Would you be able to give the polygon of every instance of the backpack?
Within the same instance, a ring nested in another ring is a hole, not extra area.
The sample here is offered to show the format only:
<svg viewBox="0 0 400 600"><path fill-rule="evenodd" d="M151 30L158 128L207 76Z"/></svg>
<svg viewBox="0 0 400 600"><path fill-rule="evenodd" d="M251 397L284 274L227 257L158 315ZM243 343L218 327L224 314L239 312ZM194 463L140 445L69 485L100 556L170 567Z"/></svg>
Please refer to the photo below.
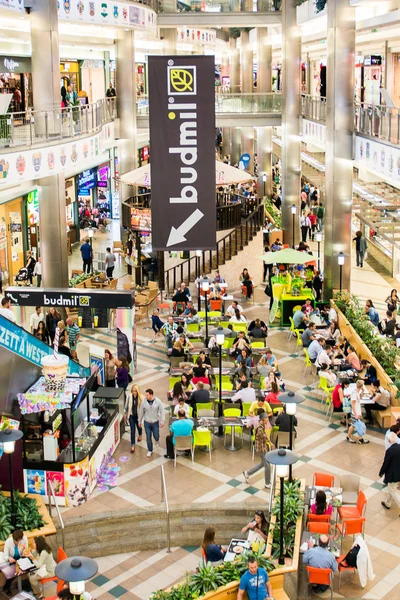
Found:
<svg viewBox="0 0 400 600"><path fill-rule="evenodd" d="M350 567L357 568L357 557L360 550L360 546L358 544L354 546L353 546L347 554L342 562L346 565Z"/></svg>

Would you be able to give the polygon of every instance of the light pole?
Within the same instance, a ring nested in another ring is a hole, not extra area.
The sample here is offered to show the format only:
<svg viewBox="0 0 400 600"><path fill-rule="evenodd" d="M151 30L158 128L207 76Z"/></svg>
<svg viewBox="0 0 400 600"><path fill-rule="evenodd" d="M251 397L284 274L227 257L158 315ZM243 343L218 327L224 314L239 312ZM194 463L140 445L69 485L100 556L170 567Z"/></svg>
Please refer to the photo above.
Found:
<svg viewBox="0 0 400 600"><path fill-rule="evenodd" d="M264 198L266 195L266 186L267 176L265 172L262 176L263 186L264 189L263 194Z"/></svg>
<svg viewBox="0 0 400 600"><path fill-rule="evenodd" d="M201 286L200 277L200 258L202 254L202 250L197 250L196 253L196 277L198 284L197 282L198 300L198 312L201 311L201 297L200 290Z"/></svg>
<svg viewBox="0 0 400 600"><path fill-rule="evenodd" d="M279 521L280 535L280 549L278 562L281 566L285 564L284 549L284 481L289 475L289 466L290 466L298 461L298 456L292 451L283 449L279 449L268 452L265 457L268 462L276 466L276 475L280 480L280 517Z"/></svg>
<svg viewBox="0 0 400 600"><path fill-rule="evenodd" d="M291 208L292 216L292 244L293 250L295 247L295 221L297 210L297 208L295 204L293 204Z"/></svg>
<svg viewBox="0 0 400 600"><path fill-rule="evenodd" d="M277 399L285 405L286 414L290 417L289 447L290 450L293 450L293 441L294 421L294 417L296 413L297 404L299 404L305 401L305 397L301 394L292 391L289 391L278 394ZM291 483L293 479L292 474L292 467L290 464L289 469L289 480Z"/></svg>
<svg viewBox="0 0 400 600"><path fill-rule="evenodd" d="M342 271L345 260L345 256L343 252L340 252L337 256L338 263L340 271L340 296L342 293Z"/></svg>
<svg viewBox="0 0 400 600"><path fill-rule="evenodd" d="M69 586L71 594L79 598L85 591L85 581L91 579L98 571L98 565L96 561L90 558L79 556L68 558L57 564L55 568L55 575L61 580L69 583Z"/></svg>
<svg viewBox="0 0 400 600"><path fill-rule="evenodd" d="M320 246L322 239L322 234L321 232L317 232L315 237L318 245L318 270L320 274Z"/></svg>
<svg viewBox="0 0 400 600"><path fill-rule="evenodd" d="M204 293L205 299L205 315L206 333L206 337L205 341L207 347L208 343L208 293L210 286L209 280L206 278L204 278L201 285L202 285L202 289Z"/></svg>
<svg viewBox="0 0 400 600"><path fill-rule="evenodd" d="M218 401L219 405L218 412L218 417L222 418L223 415L222 410L222 348L225 340L225 336L230 335L230 330L221 326L219 326L210 330L210 335L215 335L217 344L219 349L219 390ZM223 435L223 428L221 423L218 429L218 435L221 436Z"/></svg>
<svg viewBox="0 0 400 600"><path fill-rule="evenodd" d="M14 500L13 477L12 459L12 455L15 450L15 442L23 437L23 432L18 430L10 429L6 429L0 432L0 441L3 445L4 454L8 454L9 469L10 489L11 517L11 523L14 528L16 528L16 518Z"/></svg>
<svg viewBox="0 0 400 600"><path fill-rule="evenodd" d="M93 242L94 232L93 228L90 226L88 229L88 236L90 245L93 246Z"/></svg>

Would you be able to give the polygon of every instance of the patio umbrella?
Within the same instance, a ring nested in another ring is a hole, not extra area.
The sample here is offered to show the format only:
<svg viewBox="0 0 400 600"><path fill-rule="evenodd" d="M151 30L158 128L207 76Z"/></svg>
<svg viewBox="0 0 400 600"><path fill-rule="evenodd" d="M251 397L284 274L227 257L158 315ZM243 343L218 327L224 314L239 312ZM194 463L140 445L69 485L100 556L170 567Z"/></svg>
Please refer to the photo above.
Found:
<svg viewBox="0 0 400 600"><path fill-rule="evenodd" d="M268 252L263 255L263 259L266 264L282 263L283 264L305 264L314 260L315 260L315 257L305 252L301 252L291 248L287 248L274 252Z"/></svg>

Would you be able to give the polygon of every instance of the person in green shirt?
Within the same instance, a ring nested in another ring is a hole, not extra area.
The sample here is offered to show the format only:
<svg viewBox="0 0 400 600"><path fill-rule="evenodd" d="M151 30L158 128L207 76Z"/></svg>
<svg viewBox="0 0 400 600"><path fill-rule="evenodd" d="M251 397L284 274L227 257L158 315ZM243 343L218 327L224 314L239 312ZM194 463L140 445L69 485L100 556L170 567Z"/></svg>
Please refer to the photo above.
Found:
<svg viewBox="0 0 400 600"><path fill-rule="evenodd" d="M320 201L317 209L316 212L318 226L318 230L321 232L322 232L323 222L325 212L325 208L322 204Z"/></svg>

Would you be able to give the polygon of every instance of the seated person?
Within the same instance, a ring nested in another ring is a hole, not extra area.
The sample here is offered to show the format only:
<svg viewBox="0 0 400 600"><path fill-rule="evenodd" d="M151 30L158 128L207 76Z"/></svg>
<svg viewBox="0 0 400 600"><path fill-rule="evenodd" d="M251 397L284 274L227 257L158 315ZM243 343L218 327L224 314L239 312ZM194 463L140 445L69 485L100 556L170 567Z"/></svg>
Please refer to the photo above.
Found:
<svg viewBox="0 0 400 600"><path fill-rule="evenodd" d="M332 515L332 506L327 504L326 495L323 490L318 490L316 494L315 503L310 505L310 513L317 515Z"/></svg>
<svg viewBox="0 0 400 600"><path fill-rule="evenodd" d="M189 287L188 288L184 282L182 282L178 291L181 293L185 294L186 298L186 303L190 301L191 301L191 295Z"/></svg>
<svg viewBox="0 0 400 600"><path fill-rule="evenodd" d="M366 370L363 378L366 385L370 385L372 382L377 380L377 372L375 367L370 363L368 359L364 359L360 361L362 366Z"/></svg>
<svg viewBox="0 0 400 600"><path fill-rule="evenodd" d="M316 363L318 356L325 348L325 340L322 338L317 339L313 340L308 348L308 352L310 360L312 363Z"/></svg>
<svg viewBox="0 0 400 600"><path fill-rule="evenodd" d="M231 353L234 354L234 353L239 354L244 349L251 353L251 347L250 343L248 339L245 335L243 331L239 331L235 340L232 346Z"/></svg>
<svg viewBox="0 0 400 600"><path fill-rule="evenodd" d="M185 356L185 352L183 348L180 340L176 340L173 345L172 351L170 356L173 357L183 357Z"/></svg>
<svg viewBox="0 0 400 600"><path fill-rule="evenodd" d="M240 313L243 313L243 309L240 304L236 301L232 301L232 304L227 308L225 312L225 316L230 317L231 317L236 314L235 313L236 310L239 310Z"/></svg>
<svg viewBox="0 0 400 600"><path fill-rule="evenodd" d="M169 397L171 397L173 401L173 406L177 406L182 398L183 402L187 401L187 396L182 387L182 385L179 381L175 383L173 388L171 392L169 393Z"/></svg>
<svg viewBox="0 0 400 600"><path fill-rule="evenodd" d="M336 321L331 321L329 327L328 332L329 330L329 340L333 340L335 345L337 343L340 336L340 330Z"/></svg>
<svg viewBox="0 0 400 600"><path fill-rule="evenodd" d="M349 347L347 351L347 361L350 365L352 369L356 370L360 373L363 369L359 358L355 351L354 347L350 346Z"/></svg>
<svg viewBox="0 0 400 600"><path fill-rule="evenodd" d="M256 320L251 321L248 327L248 330L255 329L253 328L257 325L255 324L258 323L258 326L265 330L267 329L267 325L266 324L263 320L258 319L254 319Z"/></svg>
<svg viewBox="0 0 400 600"><path fill-rule="evenodd" d="M256 400L256 394L254 389L250 386L248 381L243 381L241 385L241 389L236 392L231 399L231 402L234 403L239 402L240 404L243 402L254 403Z"/></svg>
<svg viewBox="0 0 400 600"><path fill-rule="evenodd" d="M178 316L182 314L184 311L186 307L186 303L188 299L186 293L178 289L177 291L172 298L173 304L173 312L175 312Z"/></svg>
<svg viewBox="0 0 400 600"><path fill-rule="evenodd" d="M235 373L239 379L240 379L243 375L246 380L250 380L251 376L251 369L248 365L247 366L245 361L243 361L239 363L239 359L242 357L238 357L238 365L240 365L236 368Z"/></svg>
<svg viewBox="0 0 400 600"><path fill-rule="evenodd" d="M272 369L276 369L279 367L278 366L275 355L274 356L270 348L268 348L263 356L267 362L267 363Z"/></svg>
<svg viewBox="0 0 400 600"><path fill-rule="evenodd" d="M276 372L271 371L267 378L266 377L263 383L262 389L269 391L272 389L272 383L276 383L279 389L283 391L285 387L283 382Z"/></svg>
<svg viewBox="0 0 400 600"><path fill-rule="evenodd" d="M157 336L160 333L164 323L160 318L159 315L159 310L154 308L153 313L151 318L152 322L152 329Z"/></svg>
<svg viewBox="0 0 400 600"><path fill-rule="evenodd" d="M207 368L203 364L201 357L199 356L196 361L196 365L191 369L190 374L192 377L192 382L196 385L199 381L207 384L209 383L208 372Z"/></svg>
<svg viewBox="0 0 400 600"><path fill-rule="evenodd" d="M372 404L364 404L364 407L367 414L368 424L372 425L374 421L372 415L372 411L378 411L385 410L391 406L391 396L389 391L382 387L379 380L376 380L371 383L370 389L371 397L374 403Z"/></svg>
<svg viewBox="0 0 400 600"><path fill-rule="evenodd" d="M183 350L185 354L188 354L189 350L195 349L194 348L194 347L187 336L183 333L181 335L180 333L179 340L180 342Z"/></svg>
<svg viewBox="0 0 400 600"><path fill-rule="evenodd" d="M266 327L264 322L259 320L258 318L249 325L248 331L248 335L252 337L254 339L263 339L267 337L268 336L268 332L267 327Z"/></svg>
<svg viewBox="0 0 400 600"><path fill-rule="evenodd" d="M278 385L277 381L272 381L269 386L269 390L265 398L265 401L270 404L275 404L279 403L278 396L281 392Z"/></svg>
<svg viewBox="0 0 400 600"><path fill-rule="evenodd" d="M267 401L262 399L263 398L259 398L254 402L252 403L249 409L249 416L256 416L259 414L259 410L261 409L263 413L267 414L268 417L272 417L273 415L272 409Z"/></svg>
<svg viewBox="0 0 400 600"><path fill-rule="evenodd" d="M237 364L240 365L244 362L247 367L252 367L253 363L251 358L248 353L247 350L243 349L237 358Z"/></svg>
<svg viewBox="0 0 400 600"><path fill-rule="evenodd" d="M303 555L303 564L316 568L328 568L335 572L338 570L338 564L334 556L330 551L328 547L329 545L329 537L326 535L320 535L318 542L318 546L314 546L314 542L312 538L308 540L308 550ZM318 584L313 586L313 590L316 592L324 592L330 587L327 585Z"/></svg>
<svg viewBox="0 0 400 600"><path fill-rule="evenodd" d="M249 532L249 539L250 541L254 541L254 536L250 534L250 532L257 534L265 541L267 540L268 536L268 523L265 516L264 512L258 509L255 513L254 519L247 524L241 531L243 533Z"/></svg>
<svg viewBox="0 0 400 600"><path fill-rule="evenodd" d="M186 413L185 414L186 418L189 418L190 414L190 408L188 404L187 405L183 396L181 396L178 403L174 408L174 416L178 416L179 411L182 410Z"/></svg>
<svg viewBox="0 0 400 600"><path fill-rule="evenodd" d="M304 330L309 325L310 321L307 312L306 308L303 306L293 314L293 320L295 329L302 329Z"/></svg>
<svg viewBox="0 0 400 600"><path fill-rule="evenodd" d="M306 313L308 317L314 312L314 308L312 304L312 302L310 298L307 298L305 303L302 308L304 308Z"/></svg>
<svg viewBox="0 0 400 600"><path fill-rule="evenodd" d="M272 368L269 364L265 356L262 356L260 360L256 365L258 374L262 377L267 377L271 371L273 369Z"/></svg>
<svg viewBox="0 0 400 600"><path fill-rule="evenodd" d="M328 388L329 387L334 387L336 383L337 379L337 377L335 373L331 370L330 369L328 364L324 363L322 363L319 372L320 377L322 377L326 379Z"/></svg>
<svg viewBox="0 0 400 600"><path fill-rule="evenodd" d="M206 354L204 350L201 350L199 353L199 357L201 358L203 366L207 368L207 369L211 369L211 365L209 357Z"/></svg>
<svg viewBox="0 0 400 600"><path fill-rule="evenodd" d="M197 381L195 389L192 393L190 399L190 403L193 407L196 412L196 404L204 404L210 402L210 394L209 390L204 388L204 384L203 381Z"/></svg>
<svg viewBox="0 0 400 600"><path fill-rule="evenodd" d="M194 309L194 306L192 301L191 300L187 302L185 309L183 313L183 316L189 316L192 309Z"/></svg>
<svg viewBox="0 0 400 600"><path fill-rule="evenodd" d="M222 546L215 544L215 538L216 530L212 527L208 527L205 532L204 537L202 543L202 549L205 555L207 561L214 565L220 564L223 560L226 553L226 549Z"/></svg>
<svg viewBox="0 0 400 600"><path fill-rule="evenodd" d="M386 313L386 317L378 324L378 328L381 334L392 338L395 336L396 320L393 316L392 312L388 310Z"/></svg>
<svg viewBox="0 0 400 600"><path fill-rule="evenodd" d="M232 323L247 323L247 320L245 316L237 309L235 310L235 314L228 320Z"/></svg>
<svg viewBox="0 0 400 600"><path fill-rule="evenodd" d="M367 300L366 302L365 311L372 323L376 326L378 326L380 321L379 313L378 312L374 306L372 300Z"/></svg>
<svg viewBox="0 0 400 600"><path fill-rule="evenodd" d="M395 433L397 440L394 442L400 444L400 426L399 422L397 422L389 428L387 431L385 435L385 451L391 446L391 442L389 441L389 437L391 433Z"/></svg>
<svg viewBox="0 0 400 600"><path fill-rule="evenodd" d="M336 412L343 412L343 404L344 400L345 392L348 388L351 382L350 380L342 380L342 383L337 383L332 393L333 411ZM344 418L341 422L341 424L346 425L346 421Z"/></svg>
<svg viewBox="0 0 400 600"><path fill-rule="evenodd" d="M290 421L291 417L290 416L286 414L286 405L284 405L283 408L282 413L281 411L275 420L275 425L279 427L279 431L284 432L290 432ZM295 426L296 427L298 423L297 419L295 415L293 415L293 432L297 433L296 432Z"/></svg>
<svg viewBox="0 0 400 600"><path fill-rule="evenodd" d="M349 344L344 336L340 335L336 344L334 348L334 354L333 358L342 359L344 359L347 353L347 350L349 346Z"/></svg>
<svg viewBox="0 0 400 600"><path fill-rule="evenodd" d="M194 422L186 417L185 410L181 409L178 412L178 420L174 421L170 426L170 434L166 436L166 453L163 457L166 458L174 459L175 436L188 436L192 434ZM185 451L186 455L190 455L190 451Z"/></svg>
<svg viewBox="0 0 400 600"><path fill-rule="evenodd" d="M185 320L185 325L195 323L200 324L200 318L195 308L191 307L189 311Z"/></svg>
<svg viewBox="0 0 400 600"><path fill-rule="evenodd" d="M332 346L328 345L324 339L320 339L319 341L322 348L321 352L319 352L317 359L315 364L316 364L317 369L321 367L322 364L326 364L331 367L333 356L333 350Z"/></svg>
<svg viewBox="0 0 400 600"><path fill-rule="evenodd" d="M24 534L22 530L15 529L11 536L6 539L4 546L4 562L14 563L18 560L24 556L24 552L28 549L28 539ZM12 596L10 588L14 578L10 578L5 580L5 584L3 590L7 596Z"/></svg>
<svg viewBox="0 0 400 600"><path fill-rule="evenodd" d="M249 387L253 387L251 385L251 381L247 378L244 372L243 371L239 373L238 379L236 383L236 390L238 390L242 389L242 386L243 382L248 382Z"/></svg>
<svg viewBox="0 0 400 600"><path fill-rule="evenodd" d="M316 340L316 327L315 323L310 323L307 328L306 328L302 334L302 338L303 346L304 348L308 348L310 345L312 341Z"/></svg>
<svg viewBox="0 0 400 600"><path fill-rule="evenodd" d="M180 382L181 383L183 392L186 393L191 392L193 389L190 376L186 373L182 373L181 377Z"/></svg>
<svg viewBox="0 0 400 600"><path fill-rule="evenodd" d="M215 277L213 281L215 283L222 284L220 283L225 283L225 281L223 277L221 275L219 271L220 270L216 270L215 275Z"/></svg>

